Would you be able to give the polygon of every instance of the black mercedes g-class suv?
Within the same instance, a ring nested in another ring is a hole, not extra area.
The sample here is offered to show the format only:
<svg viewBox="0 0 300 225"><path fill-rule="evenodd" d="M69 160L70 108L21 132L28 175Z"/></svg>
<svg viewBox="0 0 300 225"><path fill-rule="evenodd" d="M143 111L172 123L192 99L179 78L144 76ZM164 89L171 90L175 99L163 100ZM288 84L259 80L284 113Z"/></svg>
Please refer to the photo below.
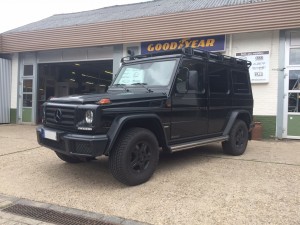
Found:
<svg viewBox="0 0 300 225"><path fill-rule="evenodd" d="M215 53L185 48L185 49L159 53L124 57L121 61L122 65L114 80L106 93L53 98L43 105L43 125L37 128L37 137L39 144L54 150L59 158L69 163L76 163L91 160L98 156L104 155L109 157L109 166L114 178L127 185L136 185L146 182L153 175L159 160L159 151L173 152L196 147L215 142L221 142L225 153L233 155L240 155L244 153L253 127L253 99L248 69L251 65L251 62Z"/></svg>

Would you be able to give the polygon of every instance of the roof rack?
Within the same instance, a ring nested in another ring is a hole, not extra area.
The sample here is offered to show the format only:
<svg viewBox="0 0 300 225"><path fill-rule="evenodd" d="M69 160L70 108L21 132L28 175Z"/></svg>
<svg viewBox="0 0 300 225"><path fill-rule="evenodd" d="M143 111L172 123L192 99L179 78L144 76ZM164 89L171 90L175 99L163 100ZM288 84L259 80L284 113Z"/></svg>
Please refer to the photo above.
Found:
<svg viewBox="0 0 300 225"><path fill-rule="evenodd" d="M218 53L201 50L195 49L189 47L187 48L181 48L183 49L165 51L161 52L151 53L140 55L132 55L124 57L121 59L121 63L134 60L160 56L178 54L182 54L189 57L193 56L197 56L202 58L203 59L211 61L220 62L227 64L232 64L249 67L253 64L249 61L245 60L225 55Z"/></svg>

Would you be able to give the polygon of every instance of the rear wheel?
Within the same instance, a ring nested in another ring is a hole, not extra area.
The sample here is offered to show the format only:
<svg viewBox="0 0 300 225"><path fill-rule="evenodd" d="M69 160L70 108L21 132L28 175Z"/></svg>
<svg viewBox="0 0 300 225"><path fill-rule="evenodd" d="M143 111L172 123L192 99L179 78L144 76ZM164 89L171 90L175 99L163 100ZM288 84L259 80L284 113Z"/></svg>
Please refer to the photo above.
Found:
<svg viewBox="0 0 300 225"><path fill-rule="evenodd" d="M245 152L247 146L248 140L248 128L245 122L241 120L236 120L230 132L229 140L222 143L223 151L227 154L228 154L236 156L241 155Z"/></svg>
<svg viewBox="0 0 300 225"><path fill-rule="evenodd" d="M58 157L62 160L68 163L74 163L72 164L76 163L87 162L92 160L96 158L90 157L79 157L66 155L58 152L55 152Z"/></svg>
<svg viewBox="0 0 300 225"><path fill-rule="evenodd" d="M125 131L118 139L116 144L109 157L109 163L110 169L114 177L119 181L127 185L132 186L141 184L149 180L153 174L155 170L158 163L159 158L159 154L158 143L156 138L154 134L150 131L146 129L142 128L131 128Z"/></svg>

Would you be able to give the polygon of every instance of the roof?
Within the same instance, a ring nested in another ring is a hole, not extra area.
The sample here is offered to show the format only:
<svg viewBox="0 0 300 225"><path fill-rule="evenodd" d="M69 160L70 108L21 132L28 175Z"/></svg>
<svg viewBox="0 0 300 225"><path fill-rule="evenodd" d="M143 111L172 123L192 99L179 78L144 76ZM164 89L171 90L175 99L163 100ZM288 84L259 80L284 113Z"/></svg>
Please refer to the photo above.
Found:
<svg viewBox="0 0 300 225"><path fill-rule="evenodd" d="M65 14L58 14L47 18L21 27L5 32L6 33L11 33L31 31L72 26L105 22L122 20L169 14L173 13L184 12L209 8L213 8L255 3L268 1L270 0L156 0L133 4L111 6L94 10Z"/></svg>

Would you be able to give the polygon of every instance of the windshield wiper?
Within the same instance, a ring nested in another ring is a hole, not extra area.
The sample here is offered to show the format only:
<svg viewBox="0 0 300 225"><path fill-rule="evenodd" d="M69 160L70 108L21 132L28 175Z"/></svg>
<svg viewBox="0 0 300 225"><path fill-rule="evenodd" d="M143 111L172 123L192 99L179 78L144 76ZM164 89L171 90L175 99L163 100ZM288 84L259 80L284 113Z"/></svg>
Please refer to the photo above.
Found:
<svg viewBox="0 0 300 225"><path fill-rule="evenodd" d="M144 85L147 85L147 83L134 83L130 85L138 85L144 87L149 93L154 92L149 88Z"/></svg>
<svg viewBox="0 0 300 225"><path fill-rule="evenodd" d="M125 84L113 84L115 85L111 85L117 87L121 87L127 92L129 92L129 88L128 90Z"/></svg>

